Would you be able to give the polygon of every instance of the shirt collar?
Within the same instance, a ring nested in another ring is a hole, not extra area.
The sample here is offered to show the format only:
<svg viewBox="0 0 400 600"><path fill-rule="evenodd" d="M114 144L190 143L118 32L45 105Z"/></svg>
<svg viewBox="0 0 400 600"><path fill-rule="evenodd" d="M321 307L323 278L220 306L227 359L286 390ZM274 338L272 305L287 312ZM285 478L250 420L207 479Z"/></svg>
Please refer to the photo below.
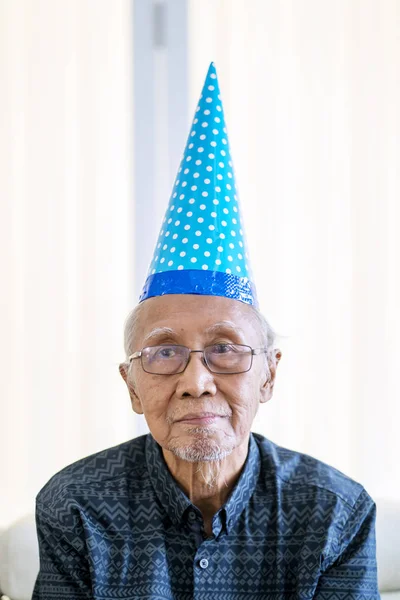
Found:
<svg viewBox="0 0 400 600"><path fill-rule="evenodd" d="M148 471L156 494L161 504L175 525L179 525L182 519L183 514L192 504L171 474L165 461L160 445L156 442L151 434L148 434L146 441L146 458Z"/></svg>
<svg viewBox="0 0 400 600"><path fill-rule="evenodd" d="M197 510L172 476L165 461L161 447L149 433L146 440L146 458L148 471L155 491L161 504L174 524L179 525L186 516L190 507ZM261 463L258 446L251 432L250 434L248 454L239 478L226 502L216 514L213 519L213 534L218 535L224 525L228 533L232 530L255 489L260 471Z"/></svg>
<svg viewBox="0 0 400 600"><path fill-rule="evenodd" d="M241 514L248 503L256 487L261 467L261 462L259 448L251 432L250 434L248 454L243 468L238 480L235 485L231 493L223 507L226 513L226 528L228 533L232 530Z"/></svg>

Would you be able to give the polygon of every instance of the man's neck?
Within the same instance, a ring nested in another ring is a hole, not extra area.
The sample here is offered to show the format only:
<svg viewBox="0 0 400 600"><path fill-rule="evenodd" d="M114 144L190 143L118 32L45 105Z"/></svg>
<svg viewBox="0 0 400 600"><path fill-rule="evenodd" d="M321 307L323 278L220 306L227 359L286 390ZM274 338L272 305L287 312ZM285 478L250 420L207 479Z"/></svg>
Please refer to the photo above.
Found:
<svg viewBox="0 0 400 600"><path fill-rule="evenodd" d="M248 451L248 437L242 444L233 450L231 454L220 461L190 462L179 458L170 451L163 448L163 455L170 472L190 500L201 511L205 521L210 522L215 513L223 506L238 479L244 465Z"/></svg>

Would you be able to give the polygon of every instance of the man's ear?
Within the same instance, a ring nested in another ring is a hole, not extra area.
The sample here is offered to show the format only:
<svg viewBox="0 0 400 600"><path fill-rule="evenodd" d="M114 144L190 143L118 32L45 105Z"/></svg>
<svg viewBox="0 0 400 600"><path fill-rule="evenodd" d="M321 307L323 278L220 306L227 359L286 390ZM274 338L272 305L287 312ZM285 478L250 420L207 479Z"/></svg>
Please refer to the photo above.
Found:
<svg viewBox="0 0 400 600"><path fill-rule="evenodd" d="M266 376L265 380L261 388L260 401L261 403L265 403L271 399L273 392L275 382L276 374L277 367L282 356L282 352L278 349L273 349L274 357L269 363L269 371Z"/></svg>
<svg viewBox="0 0 400 600"><path fill-rule="evenodd" d="M143 410L141 402L136 392L129 371L130 364L126 363L121 363L119 366L119 371L126 384L127 385L131 401L131 405L134 412L138 414L143 414Z"/></svg>

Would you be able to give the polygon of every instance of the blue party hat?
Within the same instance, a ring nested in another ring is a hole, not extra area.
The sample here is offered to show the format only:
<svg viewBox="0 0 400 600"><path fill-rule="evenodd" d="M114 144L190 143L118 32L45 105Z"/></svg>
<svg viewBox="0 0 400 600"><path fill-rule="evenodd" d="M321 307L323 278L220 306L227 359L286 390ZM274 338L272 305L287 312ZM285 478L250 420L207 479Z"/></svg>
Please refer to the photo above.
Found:
<svg viewBox="0 0 400 600"><path fill-rule="evenodd" d="M215 64L211 63L207 75L169 203L157 242L153 258L139 302L151 297L169 294L194 294L224 296L257 306L256 292L252 279L242 222L233 166Z"/></svg>

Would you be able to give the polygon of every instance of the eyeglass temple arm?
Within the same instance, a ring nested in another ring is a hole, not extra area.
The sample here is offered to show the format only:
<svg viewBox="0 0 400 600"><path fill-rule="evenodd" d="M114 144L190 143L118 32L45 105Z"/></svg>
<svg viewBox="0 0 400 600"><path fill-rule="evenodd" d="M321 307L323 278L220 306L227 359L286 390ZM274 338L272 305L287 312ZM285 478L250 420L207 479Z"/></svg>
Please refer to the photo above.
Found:
<svg viewBox="0 0 400 600"><path fill-rule="evenodd" d="M142 352L140 351L138 351L134 353L128 357L129 362L130 361L134 359L140 358L142 354Z"/></svg>
<svg viewBox="0 0 400 600"><path fill-rule="evenodd" d="M267 353L268 352L268 348L258 348L256 349L252 349L252 354L254 355L258 355L263 353Z"/></svg>

